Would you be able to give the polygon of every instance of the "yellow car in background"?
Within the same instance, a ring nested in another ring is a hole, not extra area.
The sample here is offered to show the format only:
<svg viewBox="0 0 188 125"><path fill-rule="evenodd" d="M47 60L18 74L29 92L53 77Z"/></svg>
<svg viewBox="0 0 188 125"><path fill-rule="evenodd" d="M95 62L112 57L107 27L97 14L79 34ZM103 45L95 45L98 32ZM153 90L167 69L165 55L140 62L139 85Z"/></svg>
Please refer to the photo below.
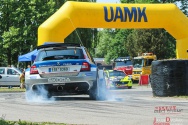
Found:
<svg viewBox="0 0 188 125"><path fill-rule="evenodd" d="M113 89L120 88L126 88L131 89L132 87L132 81L130 76L126 75L123 71L113 70L105 70L105 75L106 85L108 89L112 89L115 88Z"/></svg>

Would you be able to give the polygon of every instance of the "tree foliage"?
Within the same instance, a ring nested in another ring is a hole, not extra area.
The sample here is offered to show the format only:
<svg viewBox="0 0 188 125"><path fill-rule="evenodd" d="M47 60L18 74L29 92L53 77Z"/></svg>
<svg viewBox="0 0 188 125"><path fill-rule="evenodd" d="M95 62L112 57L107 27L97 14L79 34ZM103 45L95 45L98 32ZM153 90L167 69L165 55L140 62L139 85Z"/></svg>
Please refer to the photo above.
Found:
<svg viewBox="0 0 188 125"><path fill-rule="evenodd" d="M3 40L1 44L2 48L1 51L3 51L1 56L3 57L4 63L0 65L2 65L5 63L10 65L12 64L16 64L18 59L18 55L23 54L30 51L31 47L31 46L36 47L37 43L37 30L39 25L51 15L55 12L55 7L54 9L55 3L51 0L45 0L47 1L39 0L29 0L23 1L7 0L3 0L5 1L1 1L0 7L0 11L1 15L0 17L2 21L0 23L0 35L2 36Z"/></svg>
<svg viewBox="0 0 188 125"><path fill-rule="evenodd" d="M98 35L100 41L97 47L96 56L101 57L105 57L105 61L106 63L110 63L110 60L116 58L120 56L128 56L128 52L126 48L126 39L130 31L129 30L119 29L105 29L101 31L100 31Z"/></svg>
<svg viewBox="0 0 188 125"><path fill-rule="evenodd" d="M27 53L33 49L36 48L37 44L37 31L39 26L54 13L68 0L0 0L0 33L0 48L1 46L0 53L0 66L5 65L17 64L19 55ZM82 28L84 29L78 29L77 31L80 38L83 42L85 46L91 48L91 47L93 40L93 33L95 36L96 32L95 30L95 35L92 29L86 29ZM75 32L73 32L73 34L68 38L64 41L69 41L73 42L75 41L79 42L79 38ZM88 2L88 0L79 0L83 2ZM90 2L94 2L97 0L93 0Z"/></svg>
<svg viewBox="0 0 188 125"><path fill-rule="evenodd" d="M174 58L175 56L175 42L174 38L173 38L163 29L140 29L138 30L133 30L133 31L127 38L127 48L129 48L128 51L132 57L136 56L141 53L147 52L151 52L157 55L157 58L160 59Z"/></svg>
<svg viewBox="0 0 188 125"><path fill-rule="evenodd" d="M18 60L18 56L26 53L33 49L37 46L37 32L38 28L41 24L61 7L65 2L70 0L0 0L0 48L0 66L5 65L12 64L16 65ZM163 29L106 29L102 30L81 28L78 28L70 34L64 41L67 42L72 42L81 43L88 48L88 49L94 56L99 57L105 57L106 62L109 62L110 60L119 56L134 56L142 52L153 52L157 55L159 59L167 58L171 58L175 57L175 39L170 35ZM187 8L188 1L183 0L121 0L122 3L180 3L180 9L188 16ZM96 2L96 0L72 0L70 1L91 2Z"/></svg>

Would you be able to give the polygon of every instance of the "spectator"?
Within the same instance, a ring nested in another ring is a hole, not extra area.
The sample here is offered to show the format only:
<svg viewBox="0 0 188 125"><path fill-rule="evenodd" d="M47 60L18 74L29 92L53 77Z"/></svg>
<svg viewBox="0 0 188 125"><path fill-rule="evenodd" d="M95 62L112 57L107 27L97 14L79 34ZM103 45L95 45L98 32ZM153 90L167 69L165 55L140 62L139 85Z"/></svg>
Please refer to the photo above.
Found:
<svg viewBox="0 0 188 125"><path fill-rule="evenodd" d="M32 66L28 65L27 68L30 68Z"/></svg>
<svg viewBox="0 0 188 125"><path fill-rule="evenodd" d="M20 74L20 88L23 88L21 89L25 88L25 72L26 71L22 70L22 74Z"/></svg>
<svg viewBox="0 0 188 125"><path fill-rule="evenodd" d="M25 71L29 71L31 67L30 65L27 65L27 69L26 67Z"/></svg>

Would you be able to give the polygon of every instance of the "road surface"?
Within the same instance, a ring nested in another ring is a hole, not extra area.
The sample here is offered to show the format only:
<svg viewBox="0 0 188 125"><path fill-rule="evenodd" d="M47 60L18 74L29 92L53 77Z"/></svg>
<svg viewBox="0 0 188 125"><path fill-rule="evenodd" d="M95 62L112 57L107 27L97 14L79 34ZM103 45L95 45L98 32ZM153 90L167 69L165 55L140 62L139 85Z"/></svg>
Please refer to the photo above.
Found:
<svg viewBox="0 0 188 125"><path fill-rule="evenodd" d="M168 125L188 125L188 99L184 98L162 97L152 97L152 89L149 87L142 86L140 87L134 87L131 89L109 90L108 95L108 100L102 101L98 101L90 100L88 95L65 96L59 97L51 98L51 100L45 100L37 97L32 100L28 101L25 97L25 92L17 93L0 93L0 117L6 120L11 120L18 121L19 119L24 121L39 122L51 122L72 124L93 125L151 125L159 123L171 123Z"/></svg>

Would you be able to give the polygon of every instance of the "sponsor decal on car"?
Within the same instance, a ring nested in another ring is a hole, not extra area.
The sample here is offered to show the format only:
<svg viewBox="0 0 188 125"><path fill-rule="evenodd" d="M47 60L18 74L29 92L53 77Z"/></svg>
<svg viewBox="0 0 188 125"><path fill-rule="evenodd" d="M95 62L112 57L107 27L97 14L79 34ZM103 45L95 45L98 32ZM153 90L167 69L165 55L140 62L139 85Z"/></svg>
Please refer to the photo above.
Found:
<svg viewBox="0 0 188 125"><path fill-rule="evenodd" d="M51 83L55 83L68 82L70 81L70 79L65 77L52 77L48 79L48 82Z"/></svg>
<svg viewBox="0 0 188 125"><path fill-rule="evenodd" d="M68 65L74 65L71 63L64 63L62 64L63 66Z"/></svg>
<svg viewBox="0 0 188 125"><path fill-rule="evenodd" d="M94 74L92 73L85 73L86 76L92 76Z"/></svg>

